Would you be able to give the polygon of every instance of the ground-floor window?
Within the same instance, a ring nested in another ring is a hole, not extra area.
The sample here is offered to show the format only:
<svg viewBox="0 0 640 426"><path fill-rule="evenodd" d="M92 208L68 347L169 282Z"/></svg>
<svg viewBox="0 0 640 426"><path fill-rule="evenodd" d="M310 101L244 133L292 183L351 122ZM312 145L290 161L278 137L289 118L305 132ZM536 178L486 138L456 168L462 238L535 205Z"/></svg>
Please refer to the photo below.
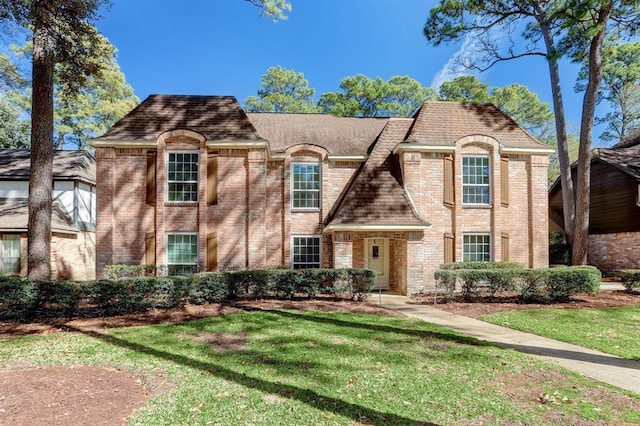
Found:
<svg viewBox="0 0 640 426"><path fill-rule="evenodd" d="M301 269L320 268L321 264L321 240L320 236L293 236L293 248L292 265L293 269Z"/></svg>
<svg viewBox="0 0 640 426"><path fill-rule="evenodd" d="M489 262L491 259L491 243L489 234L463 234L463 261Z"/></svg>
<svg viewBox="0 0 640 426"><path fill-rule="evenodd" d="M198 234L167 234L167 263L169 275L186 275L196 273L198 269Z"/></svg>
<svg viewBox="0 0 640 426"><path fill-rule="evenodd" d="M0 273L7 274L20 274L20 234L4 234L0 240Z"/></svg>

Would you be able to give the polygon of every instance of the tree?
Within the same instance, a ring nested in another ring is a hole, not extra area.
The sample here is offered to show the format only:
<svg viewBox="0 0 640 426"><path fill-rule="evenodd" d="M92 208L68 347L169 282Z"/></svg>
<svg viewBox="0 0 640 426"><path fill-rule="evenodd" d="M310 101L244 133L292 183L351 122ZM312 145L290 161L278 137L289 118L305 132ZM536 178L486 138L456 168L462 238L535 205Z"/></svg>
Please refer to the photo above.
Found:
<svg viewBox="0 0 640 426"><path fill-rule="evenodd" d="M497 87L491 88L491 102L497 106L504 112L514 118L516 122L528 132L543 142L547 142L553 135L553 114L548 103L540 101L539 97L525 86L520 84L512 84L501 88Z"/></svg>
<svg viewBox="0 0 640 426"><path fill-rule="evenodd" d="M261 88L258 91L258 97L254 96L248 97L245 101L245 110L253 112L276 112L301 113L316 112L318 108L316 106L313 97L315 93L315 89L309 87L309 82L304 78L304 74L289 70L281 66L278 66L269 68L262 78Z"/></svg>
<svg viewBox="0 0 640 426"><path fill-rule="evenodd" d="M29 148L29 122L25 120L21 119L19 110L14 107L3 98L0 98L0 148Z"/></svg>
<svg viewBox="0 0 640 426"><path fill-rule="evenodd" d="M55 64L62 64L60 78L69 94L75 94L89 76L96 75L102 67L101 63L92 60L101 46L97 31L90 22L96 18L98 9L102 6L109 4L109 0L0 0L0 20L6 25L16 24L30 31L33 45L32 64L31 153L31 168L29 189L28 250L28 276L31 281L46 281L51 279L50 254L52 197L53 191L52 169L53 165L53 127L54 117L53 96ZM250 3L262 8L266 15L274 19L283 18L286 11L292 10L288 0L246 0Z"/></svg>
<svg viewBox="0 0 640 426"><path fill-rule="evenodd" d="M471 60L463 61L463 65L482 71L490 68L500 62L530 56L544 57L548 64L554 107L563 198L564 221L568 239L573 246L573 264L586 264L589 209L590 167L590 152L596 99L602 74L602 49L605 31L625 31L629 33L636 31L640 5L638 1L606 0L571 0L567 2L554 2L538 0L528 0L504 2L497 0L442 0L439 5L431 10L424 28L425 37L433 44L458 40L462 37L474 37L478 47L477 56ZM585 61L589 70L583 98L578 161L575 192L569 160L566 125L561 88L558 59L565 54L574 61ZM515 33L518 29L522 31L519 39Z"/></svg>
<svg viewBox="0 0 640 426"><path fill-rule="evenodd" d="M442 84L439 91L439 100L463 102L492 103L514 119L518 124L534 136L546 143L553 136L551 131L553 116L549 104L541 101L537 95L522 84L513 84L503 87L497 87L489 88L489 84L482 83L474 76L460 76Z"/></svg>
<svg viewBox="0 0 640 426"><path fill-rule="evenodd" d="M632 134L635 130L640 129L640 42L620 43L619 39L615 38L607 41L606 45L603 51L603 78L598 102L606 101L611 110L601 117L596 117L595 124L606 124L606 128L600 136L600 140L612 143L619 141ZM575 90L584 90L584 81L587 75L588 69L584 66L580 73L580 78Z"/></svg>
<svg viewBox="0 0 640 426"><path fill-rule="evenodd" d="M384 117L408 116L413 112L426 100L435 99L435 94L432 89L423 87L419 82L407 76L395 76L386 81L379 77L372 79L364 75L360 75L342 78L340 85L342 92L328 92L321 95L318 105L323 112L341 116Z"/></svg>
<svg viewBox="0 0 640 426"><path fill-rule="evenodd" d="M439 93L440 100L447 101L464 102L485 103L490 102L489 88L489 84L482 83L474 76L459 76L450 81L445 82L440 86Z"/></svg>

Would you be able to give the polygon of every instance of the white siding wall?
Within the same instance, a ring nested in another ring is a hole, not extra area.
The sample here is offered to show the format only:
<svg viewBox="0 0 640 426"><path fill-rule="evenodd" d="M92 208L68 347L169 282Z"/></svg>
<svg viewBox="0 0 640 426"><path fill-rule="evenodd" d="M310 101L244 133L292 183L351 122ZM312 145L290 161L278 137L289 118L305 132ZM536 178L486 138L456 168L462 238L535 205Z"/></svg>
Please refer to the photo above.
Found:
<svg viewBox="0 0 640 426"><path fill-rule="evenodd" d="M53 199L58 201L63 207L69 217L72 218L74 217L74 182L70 181L55 181L54 186Z"/></svg>
<svg viewBox="0 0 640 426"><path fill-rule="evenodd" d="M0 198L8 198L12 199L21 198L28 198L28 181L0 181Z"/></svg>

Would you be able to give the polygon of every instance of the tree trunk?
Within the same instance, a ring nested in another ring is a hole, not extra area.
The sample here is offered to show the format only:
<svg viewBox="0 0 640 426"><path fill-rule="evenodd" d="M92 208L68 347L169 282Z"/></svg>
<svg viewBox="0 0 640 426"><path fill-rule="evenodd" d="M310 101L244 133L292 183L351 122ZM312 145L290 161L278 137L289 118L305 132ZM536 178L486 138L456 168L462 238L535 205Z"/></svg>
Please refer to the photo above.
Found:
<svg viewBox="0 0 640 426"><path fill-rule="evenodd" d="M29 189L28 216L28 276L30 281L46 281L51 279L51 263L50 259L51 241L51 222L53 179L53 82L54 60L54 42L50 34L46 29L47 15L55 9L47 0L32 2L33 24L33 53L32 76L33 81L32 98L31 143L31 167Z"/></svg>
<svg viewBox="0 0 640 426"><path fill-rule="evenodd" d="M553 101L557 140L559 165L562 191L564 227L568 245L573 245L575 230L575 205L574 190L568 146L565 117L561 88L557 53L553 39L552 31L548 23L543 20L540 24L547 51L547 61L549 69L552 95Z"/></svg>
<svg viewBox="0 0 640 426"><path fill-rule="evenodd" d="M598 21L593 24L599 26L599 29L590 42L588 66L589 70L588 81L584 96L581 123L579 154L576 177L576 223L572 256L572 265L583 265L587 263L590 201L590 177L591 155L595 109L599 87L601 82L603 70L602 61L602 48L604 40L606 26L611 10L611 2L607 2L599 12Z"/></svg>

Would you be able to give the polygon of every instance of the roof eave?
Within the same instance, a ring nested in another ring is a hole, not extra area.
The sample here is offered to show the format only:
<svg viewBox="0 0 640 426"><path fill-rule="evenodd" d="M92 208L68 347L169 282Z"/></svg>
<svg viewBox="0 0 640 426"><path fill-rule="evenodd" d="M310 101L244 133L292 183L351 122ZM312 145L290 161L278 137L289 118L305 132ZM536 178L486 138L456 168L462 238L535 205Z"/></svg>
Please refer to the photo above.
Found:
<svg viewBox="0 0 640 426"><path fill-rule="evenodd" d="M327 231L333 232L340 231L419 231L431 228L431 224L415 225L387 225L355 224L331 224L323 228Z"/></svg>

